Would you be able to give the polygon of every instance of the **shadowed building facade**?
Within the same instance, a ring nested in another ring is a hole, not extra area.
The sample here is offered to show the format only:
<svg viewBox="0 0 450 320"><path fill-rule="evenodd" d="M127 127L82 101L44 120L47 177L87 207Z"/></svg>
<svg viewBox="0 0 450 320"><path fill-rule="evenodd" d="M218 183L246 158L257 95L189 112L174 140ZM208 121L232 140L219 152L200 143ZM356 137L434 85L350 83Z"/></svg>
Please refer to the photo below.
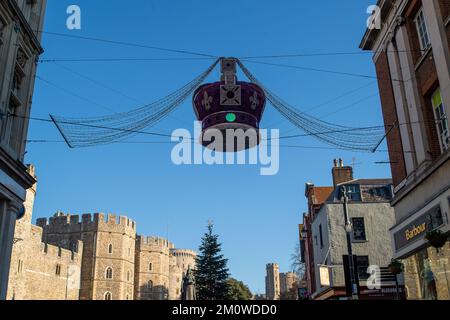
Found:
<svg viewBox="0 0 450 320"><path fill-rule="evenodd" d="M46 0L1 0L0 5L0 258L0 299L5 299L8 281L11 252L16 219L21 217L24 213L22 204L25 200L26 190L34 184L34 180L23 163L24 159L29 122L34 84L38 58L43 52L40 42L40 34L35 32L42 29L46 4Z"/></svg>
<svg viewBox="0 0 450 320"><path fill-rule="evenodd" d="M386 128L394 191L394 197L391 202L395 210L395 224L391 229L394 257L402 260L405 266L405 282L409 299L450 300L449 276L450 272L450 245L449 241L437 252L426 239L427 233L439 231L446 234L450 229L450 130L448 117L450 113L450 0L399 0L383 1L379 0L378 4L380 11L380 28L367 29L360 46L364 50L372 51L377 74L383 115Z"/></svg>

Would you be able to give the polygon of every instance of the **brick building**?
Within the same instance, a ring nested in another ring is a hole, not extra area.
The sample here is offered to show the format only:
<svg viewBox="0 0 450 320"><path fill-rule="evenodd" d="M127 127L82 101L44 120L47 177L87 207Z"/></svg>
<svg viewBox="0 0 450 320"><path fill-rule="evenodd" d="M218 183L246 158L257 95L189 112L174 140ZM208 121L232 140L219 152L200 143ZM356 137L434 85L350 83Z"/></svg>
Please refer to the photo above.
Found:
<svg viewBox="0 0 450 320"><path fill-rule="evenodd" d="M425 237L428 231L439 230L444 233L449 230L450 176L450 136L448 116L450 111L450 0L386 0L379 1L381 29L367 29L360 47L374 52L373 58L377 72L384 120L387 132L387 140L395 195L391 203L394 207L396 222L391 231L395 258L402 259L405 265L405 280L409 299L450 299L450 291L447 278L450 270L450 246L449 242L437 253L435 249L430 247ZM417 230L417 226L424 226L411 237L407 235L412 230Z"/></svg>
<svg viewBox="0 0 450 320"><path fill-rule="evenodd" d="M316 186L311 183L307 183L305 187L305 197L307 198L308 210L303 216L303 224L301 225L300 236L301 259L305 266L305 275L304 279L306 283L306 287L308 295L316 291L315 272L315 267L314 269L315 262L313 253L312 230L312 222L323 204L333 191L334 187L324 187Z"/></svg>

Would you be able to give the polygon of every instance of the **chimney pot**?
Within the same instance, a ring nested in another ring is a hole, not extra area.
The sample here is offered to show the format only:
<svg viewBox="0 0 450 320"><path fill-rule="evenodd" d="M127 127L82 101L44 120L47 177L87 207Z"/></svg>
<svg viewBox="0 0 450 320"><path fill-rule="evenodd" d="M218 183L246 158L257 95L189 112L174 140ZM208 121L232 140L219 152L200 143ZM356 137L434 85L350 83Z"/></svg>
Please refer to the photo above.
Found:
<svg viewBox="0 0 450 320"><path fill-rule="evenodd" d="M335 187L339 184L347 182L353 180L353 168L350 166L344 167L344 165L343 161L340 157L339 159L335 160L335 166L332 170L333 186Z"/></svg>

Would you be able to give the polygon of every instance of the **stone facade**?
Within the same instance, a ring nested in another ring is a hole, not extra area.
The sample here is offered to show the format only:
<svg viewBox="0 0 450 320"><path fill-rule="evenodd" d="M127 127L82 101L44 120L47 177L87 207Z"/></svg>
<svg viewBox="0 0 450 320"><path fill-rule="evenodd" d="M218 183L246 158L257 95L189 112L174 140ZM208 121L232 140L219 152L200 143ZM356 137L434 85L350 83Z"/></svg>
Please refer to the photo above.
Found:
<svg viewBox="0 0 450 320"><path fill-rule="evenodd" d="M269 300L279 300L280 296L280 279L279 268L278 264L274 263L271 263L266 265L266 274L265 281L266 299Z"/></svg>
<svg viewBox="0 0 450 320"><path fill-rule="evenodd" d="M170 276L169 295L169 299L173 300L177 300L181 297L183 279L187 273L188 269L194 270L196 265L196 259L197 255L195 251L184 249L177 249L175 248L170 250L171 261L170 262Z"/></svg>
<svg viewBox="0 0 450 320"><path fill-rule="evenodd" d="M134 221L122 216L118 217L112 214L97 213L93 215L89 214L82 215L81 221L79 215L65 215L57 212L48 222L46 218L37 219L37 225L43 227L43 241L66 248L73 248L79 240L83 243L84 249L81 270L81 277L80 300L98 300L109 299L120 300L133 299L134 285L134 250L136 235L136 226Z"/></svg>
<svg viewBox="0 0 450 320"><path fill-rule="evenodd" d="M302 252L302 259L309 262L306 266L307 281L312 281L308 286L311 299L339 299L348 297L346 286L344 264L344 255L348 255L347 231L344 211L343 190L345 189L348 199L346 206L349 221L351 225L350 238L353 256L357 259L356 271L359 277L359 298L364 299L386 299L391 298L396 287L395 279L387 268L394 254L392 248L390 230L395 223L394 208L389 204L393 196L392 179L354 179L353 174L353 167L345 166L341 159L336 159L331 172L334 187L316 187L311 183L307 183L305 189L305 195L308 199L308 214L304 216L304 223L301 237L308 249ZM369 274L367 272L369 266L378 266L380 285L375 291L368 287ZM400 276L399 283L402 284Z"/></svg>
<svg viewBox="0 0 450 320"><path fill-rule="evenodd" d="M36 183L27 192L24 217L16 222L15 241L10 268L11 276L8 287L8 299L23 299L66 300L70 299L93 300L178 300L181 296L181 285L182 279L188 268L195 269L196 252L190 250L176 249L168 240L156 237L136 236L136 223L126 217L100 213L78 216L59 212L49 219L45 218L37 219L37 227L31 224L33 207L36 190ZM34 168L30 166L29 173L34 177Z"/></svg>
<svg viewBox="0 0 450 320"><path fill-rule="evenodd" d="M136 300L167 300L169 297L170 271L170 251L173 247L173 244L166 239L154 237L145 237L141 236L137 238L136 262L135 297Z"/></svg>
<svg viewBox="0 0 450 320"><path fill-rule="evenodd" d="M343 208L342 203L326 203L317 217L312 226L313 230L314 254L316 260L318 264L329 266L331 287L340 288L345 287L344 272L342 265L343 255L348 254L347 246ZM360 218L364 219L365 225L365 240L353 240L352 247L354 255L361 256L367 256L369 265L376 265L382 267L388 267L393 255L389 231L394 223L394 211L388 202L373 203L349 203L348 210L350 218ZM330 288L325 286L321 286L319 277L316 277L317 295ZM360 279L360 285L364 287L366 283L365 279ZM319 275L319 266L316 265L316 274ZM322 229L322 244L320 238L320 229Z"/></svg>
<svg viewBox="0 0 450 320"><path fill-rule="evenodd" d="M288 294L292 288L294 288L298 282L298 278L296 274L293 272L287 272L285 273L280 273L279 278L280 276L280 293L281 295Z"/></svg>
<svg viewBox="0 0 450 320"><path fill-rule="evenodd" d="M27 173L27 168L23 163L24 159L30 113L38 58L43 52L40 42L40 34L35 30L41 30L43 25L46 0L27 1L23 0L1 0L0 5L0 258L0 299L5 299L7 290L14 231L16 220L22 216L24 212L22 204L25 200L26 190L32 186L34 182L32 176Z"/></svg>
<svg viewBox="0 0 450 320"><path fill-rule="evenodd" d="M25 213L24 217L16 222L9 277L9 282L7 295L7 299L26 300L78 300L79 298L81 264L83 245L80 241L76 243L75 251L68 250L41 242L43 232L42 228L31 224L33 205L36 192L36 183L27 191L25 204ZM34 168L30 166L28 169L29 173L34 177Z"/></svg>

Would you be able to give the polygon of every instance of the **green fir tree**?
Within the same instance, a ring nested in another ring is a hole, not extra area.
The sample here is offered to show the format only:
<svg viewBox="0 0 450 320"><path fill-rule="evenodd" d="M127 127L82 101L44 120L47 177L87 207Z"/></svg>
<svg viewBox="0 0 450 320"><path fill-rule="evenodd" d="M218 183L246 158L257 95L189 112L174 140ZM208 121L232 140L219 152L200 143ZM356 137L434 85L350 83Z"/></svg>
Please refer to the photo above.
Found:
<svg viewBox="0 0 450 320"><path fill-rule="evenodd" d="M198 300L226 300L228 296L228 285L227 281L229 277L229 271L227 267L228 260L221 253L221 245L218 241L218 235L213 234L213 223L208 223L208 232L204 234L199 250L199 254L196 260L196 269L195 273L197 296Z"/></svg>

